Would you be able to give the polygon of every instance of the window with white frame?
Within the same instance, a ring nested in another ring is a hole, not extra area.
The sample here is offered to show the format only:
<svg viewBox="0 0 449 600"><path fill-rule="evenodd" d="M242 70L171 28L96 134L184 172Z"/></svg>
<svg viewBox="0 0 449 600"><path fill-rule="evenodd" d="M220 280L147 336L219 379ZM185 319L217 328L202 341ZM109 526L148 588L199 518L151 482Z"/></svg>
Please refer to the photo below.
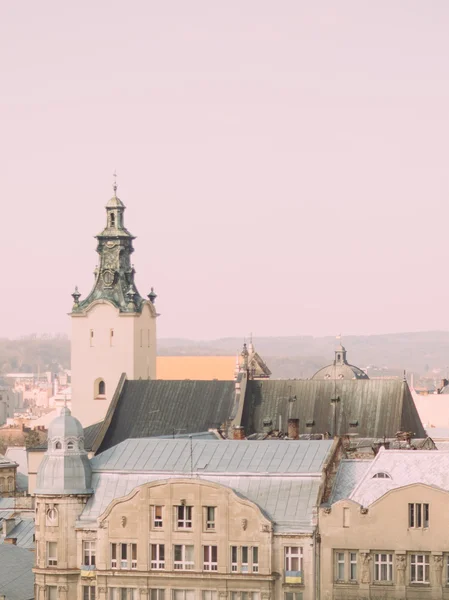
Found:
<svg viewBox="0 0 449 600"><path fill-rule="evenodd" d="M176 511L176 520L178 529L192 529L192 506L180 505L175 507Z"/></svg>
<svg viewBox="0 0 449 600"><path fill-rule="evenodd" d="M216 507L210 506L206 506L208 507L204 507L204 512L205 528L204 526L205 531L214 531L216 527Z"/></svg>
<svg viewBox="0 0 449 600"><path fill-rule="evenodd" d="M95 566L96 554L96 541L83 541L83 566Z"/></svg>
<svg viewBox="0 0 449 600"><path fill-rule="evenodd" d="M150 565L151 569L157 570L161 570L165 569L165 544L151 544L150 547L151 555L151 560Z"/></svg>
<svg viewBox="0 0 449 600"><path fill-rule="evenodd" d="M218 561L217 557L218 553L218 547L215 545L208 545L203 547L203 570L208 571L217 571L218 567Z"/></svg>
<svg viewBox="0 0 449 600"><path fill-rule="evenodd" d="M296 546L289 546L285 548L285 571L293 571L297 572L302 571L303 559L303 548Z"/></svg>
<svg viewBox="0 0 449 600"><path fill-rule="evenodd" d="M202 593L202 600L217 600L218 596L218 594L216 590L203 590Z"/></svg>
<svg viewBox="0 0 449 600"><path fill-rule="evenodd" d="M120 568L121 569L137 569L137 544L133 543L111 543L111 568L114 569Z"/></svg>
<svg viewBox="0 0 449 600"><path fill-rule="evenodd" d="M358 554L354 551L343 551L339 550L334 553L334 563L335 581L339 583L344 582L356 582L358 574Z"/></svg>
<svg viewBox="0 0 449 600"><path fill-rule="evenodd" d="M53 541L54 542L47 542L47 566L57 566L58 562L57 555L57 543Z"/></svg>
<svg viewBox="0 0 449 600"><path fill-rule="evenodd" d="M259 549L257 546L253 546L255 547L252 547L252 572L255 573L259 572Z"/></svg>
<svg viewBox="0 0 449 600"><path fill-rule="evenodd" d="M409 503L408 508L409 528L429 528L429 503Z"/></svg>
<svg viewBox="0 0 449 600"><path fill-rule="evenodd" d="M236 546L231 546L231 572L237 572L238 570L238 547Z"/></svg>
<svg viewBox="0 0 449 600"><path fill-rule="evenodd" d="M95 591L96 593L96 587L94 586L83 586L82 590L83 592L83 600L95 600L96 598Z"/></svg>
<svg viewBox="0 0 449 600"><path fill-rule="evenodd" d="M249 547L247 546L242 546L241 549L241 572L244 573L248 573L249 571Z"/></svg>
<svg viewBox="0 0 449 600"><path fill-rule="evenodd" d="M172 600L195 600L195 590L194 590L173 589L172 592Z"/></svg>
<svg viewBox="0 0 449 600"><path fill-rule="evenodd" d="M410 554L410 579L411 583L430 583L429 574L429 554Z"/></svg>
<svg viewBox="0 0 449 600"><path fill-rule="evenodd" d="M374 553L374 581L381 582L393 582L393 553Z"/></svg>
<svg viewBox="0 0 449 600"><path fill-rule="evenodd" d="M165 600L165 589L156 589L154 588L149 590L149 600Z"/></svg>
<svg viewBox="0 0 449 600"><path fill-rule="evenodd" d="M190 570L194 569L194 545L174 545L174 570Z"/></svg>
<svg viewBox="0 0 449 600"><path fill-rule="evenodd" d="M153 506L152 509L153 524L153 528L158 529L159 529L163 527L163 507L161 506Z"/></svg>

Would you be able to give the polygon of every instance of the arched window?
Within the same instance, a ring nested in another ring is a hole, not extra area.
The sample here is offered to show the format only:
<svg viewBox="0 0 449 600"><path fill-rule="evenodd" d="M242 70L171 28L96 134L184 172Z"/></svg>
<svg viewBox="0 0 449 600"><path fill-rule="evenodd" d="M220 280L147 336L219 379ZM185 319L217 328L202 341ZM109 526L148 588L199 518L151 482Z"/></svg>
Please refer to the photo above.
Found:
<svg viewBox="0 0 449 600"><path fill-rule="evenodd" d="M115 217L114 213L111 213L110 216L110 227L115 227Z"/></svg>
<svg viewBox="0 0 449 600"><path fill-rule="evenodd" d="M59 441L55 443L55 449L58 450L62 449L62 446L61 441L60 443Z"/></svg>
<svg viewBox="0 0 449 600"><path fill-rule="evenodd" d="M105 383L102 379L99 383L98 389L99 395L105 395Z"/></svg>
<svg viewBox="0 0 449 600"><path fill-rule="evenodd" d="M379 472L372 476L374 477L371 478L382 478L386 479L387 478L392 478L387 473L383 472Z"/></svg>

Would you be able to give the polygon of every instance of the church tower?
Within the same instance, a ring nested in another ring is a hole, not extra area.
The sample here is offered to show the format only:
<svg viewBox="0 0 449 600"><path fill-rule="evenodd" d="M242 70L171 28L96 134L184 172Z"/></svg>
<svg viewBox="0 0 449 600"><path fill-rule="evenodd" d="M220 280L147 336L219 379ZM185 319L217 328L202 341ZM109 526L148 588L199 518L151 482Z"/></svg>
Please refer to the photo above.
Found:
<svg viewBox="0 0 449 600"><path fill-rule="evenodd" d="M117 186L114 182L114 195L106 205L106 227L96 236L99 265L95 271L95 283L89 295L83 301L77 287L73 294L71 356L72 388L72 410L84 427L104 419L122 373L126 373L128 379L147 379L156 377L156 312L154 304L156 296L152 288L147 300L140 296L134 281L135 272L131 260L134 236L125 228L124 221L125 206L117 196Z"/></svg>

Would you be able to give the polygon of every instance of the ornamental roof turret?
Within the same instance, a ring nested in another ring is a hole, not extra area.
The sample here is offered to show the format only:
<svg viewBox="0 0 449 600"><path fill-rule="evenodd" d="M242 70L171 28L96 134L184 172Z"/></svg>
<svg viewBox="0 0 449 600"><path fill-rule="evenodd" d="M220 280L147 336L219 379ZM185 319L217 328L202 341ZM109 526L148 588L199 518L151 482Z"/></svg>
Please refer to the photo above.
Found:
<svg viewBox="0 0 449 600"><path fill-rule="evenodd" d="M134 251L133 244L134 236L125 228L124 217L125 205L117 196L117 184L113 183L114 196L106 203L106 226L96 237L98 242L97 251L100 257L99 264L95 270L95 283L90 293L84 300L80 300L80 295L77 289L73 295L74 299L72 314L83 313L95 302L101 300L107 300L123 313L140 313L145 302L149 302L141 297L134 282L135 271L131 261L131 255Z"/></svg>
<svg viewBox="0 0 449 600"><path fill-rule="evenodd" d="M90 462L84 447L84 432L81 424L65 405L61 410L60 415L50 423L48 433L48 448L38 469L37 478L36 494L49 495L89 494L93 493L91 482L92 475Z"/></svg>

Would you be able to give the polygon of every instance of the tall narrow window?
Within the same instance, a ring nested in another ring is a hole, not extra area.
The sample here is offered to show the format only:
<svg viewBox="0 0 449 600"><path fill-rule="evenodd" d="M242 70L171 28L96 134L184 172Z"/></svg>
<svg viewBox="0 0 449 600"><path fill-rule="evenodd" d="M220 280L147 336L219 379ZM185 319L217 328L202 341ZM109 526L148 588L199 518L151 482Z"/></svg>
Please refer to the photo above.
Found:
<svg viewBox="0 0 449 600"><path fill-rule="evenodd" d="M121 557L120 563L120 567L123 569L127 569L128 567L128 549L127 544L122 543L124 544L119 545L121 546L120 558Z"/></svg>
<svg viewBox="0 0 449 600"><path fill-rule="evenodd" d="M111 567L112 569L116 569L117 567L117 545L116 543L112 543L111 546Z"/></svg>
<svg viewBox="0 0 449 600"><path fill-rule="evenodd" d="M259 572L259 551L258 547L253 547L252 550L252 572L255 573Z"/></svg>
<svg viewBox="0 0 449 600"><path fill-rule="evenodd" d="M161 570L165 569L165 548L164 544L151 544L151 564L150 562L151 569L157 570Z"/></svg>
<svg viewBox="0 0 449 600"><path fill-rule="evenodd" d="M110 213L110 226L111 228L115 227L115 217L114 213Z"/></svg>
<svg viewBox="0 0 449 600"><path fill-rule="evenodd" d="M96 541L83 541L83 566L95 566L96 556Z"/></svg>
<svg viewBox="0 0 449 600"><path fill-rule="evenodd" d="M105 384L104 380L102 380L99 382L98 391L99 395L105 395Z"/></svg>
<svg viewBox="0 0 449 600"><path fill-rule="evenodd" d="M336 555L336 577L337 581L344 581L345 579L345 554L342 552L338 552Z"/></svg>
<svg viewBox="0 0 449 600"><path fill-rule="evenodd" d="M177 525L178 529L183 529L192 528L192 506L181 505L176 507L177 517Z"/></svg>
<svg viewBox="0 0 449 600"><path fill-rule="evenodd" d="M137 569L137 545L136 543L132 543L131 545L130 543L131 549L131 569Z"/></svg>
<svg viewBox="0 0 449 600"><path fill-rule="evenodd" d="M149 592L150 592L150 596L149 600L165 600L165 589L150 589Z"/></svg>
<svg viewBox="0 0 449 600"><path fill-rule="evenodd" d="M205 529L206 531L210 531L215 530L215 515L216 509L215 507L207 506L209 507L205 507Z"/></svg>
<svg viewBox="0 0 449 600"><path fill-rule="evenodd" d="M348 507L344 507L343 510L343 527L349 527L350 525L350 510Z"/></svg>
<svg viewBox="0 0 449 600"><path fill-rule="evenodd" d="M236 546L231 546L231 572L237 572L238 570L238 547Z"/></svg>
<svg viewBox="0 0 449 600"><path fill-rule="evenodd" d="M96 587L94 586L83 586L83 600L95 600L96 596L95 595Z"/></svg>
<svg viewBox="0 0 449 600"><path fill-rule="evenodd" d="M153 527L156 528L162 528L163 526L163 515L162 517L163 507L161 506L153 506Z"/></svg>
<svg viewBox="0 0 449 600"><path fill-rule="evenodd" d="M57 586L48 586L47 589L47 599L50 600L56 600L58 599L57 590Z"/></svg>
<svg viewBox="0 0 449 600"><path fill-rule="evenodd" d="M353 552L349 552L349 564L350 570L349 577L350 581L356 581L357 579L357 553Z"/></svg>
<svg viewBox="0 0 449 600"><path fill-rule="evenodd" d="M241 572L244 573L248 573L249 569L249 550L248 546L242 546L241 549Z"/></svg>
<svg viewBox="0 0 449 600"><path fill-rule="evenodd" d="M208 571L217 571L218 567L217 556L217 546L203 546L204 553L203 566L203 570Z"/></svg>
<svg viewBox="0 0 449 600"><path fill-rule="evenodd" d="M50 566L57 566L58 562L57 557L57 543L55 542L47 542L47 565Z"/></svg>

